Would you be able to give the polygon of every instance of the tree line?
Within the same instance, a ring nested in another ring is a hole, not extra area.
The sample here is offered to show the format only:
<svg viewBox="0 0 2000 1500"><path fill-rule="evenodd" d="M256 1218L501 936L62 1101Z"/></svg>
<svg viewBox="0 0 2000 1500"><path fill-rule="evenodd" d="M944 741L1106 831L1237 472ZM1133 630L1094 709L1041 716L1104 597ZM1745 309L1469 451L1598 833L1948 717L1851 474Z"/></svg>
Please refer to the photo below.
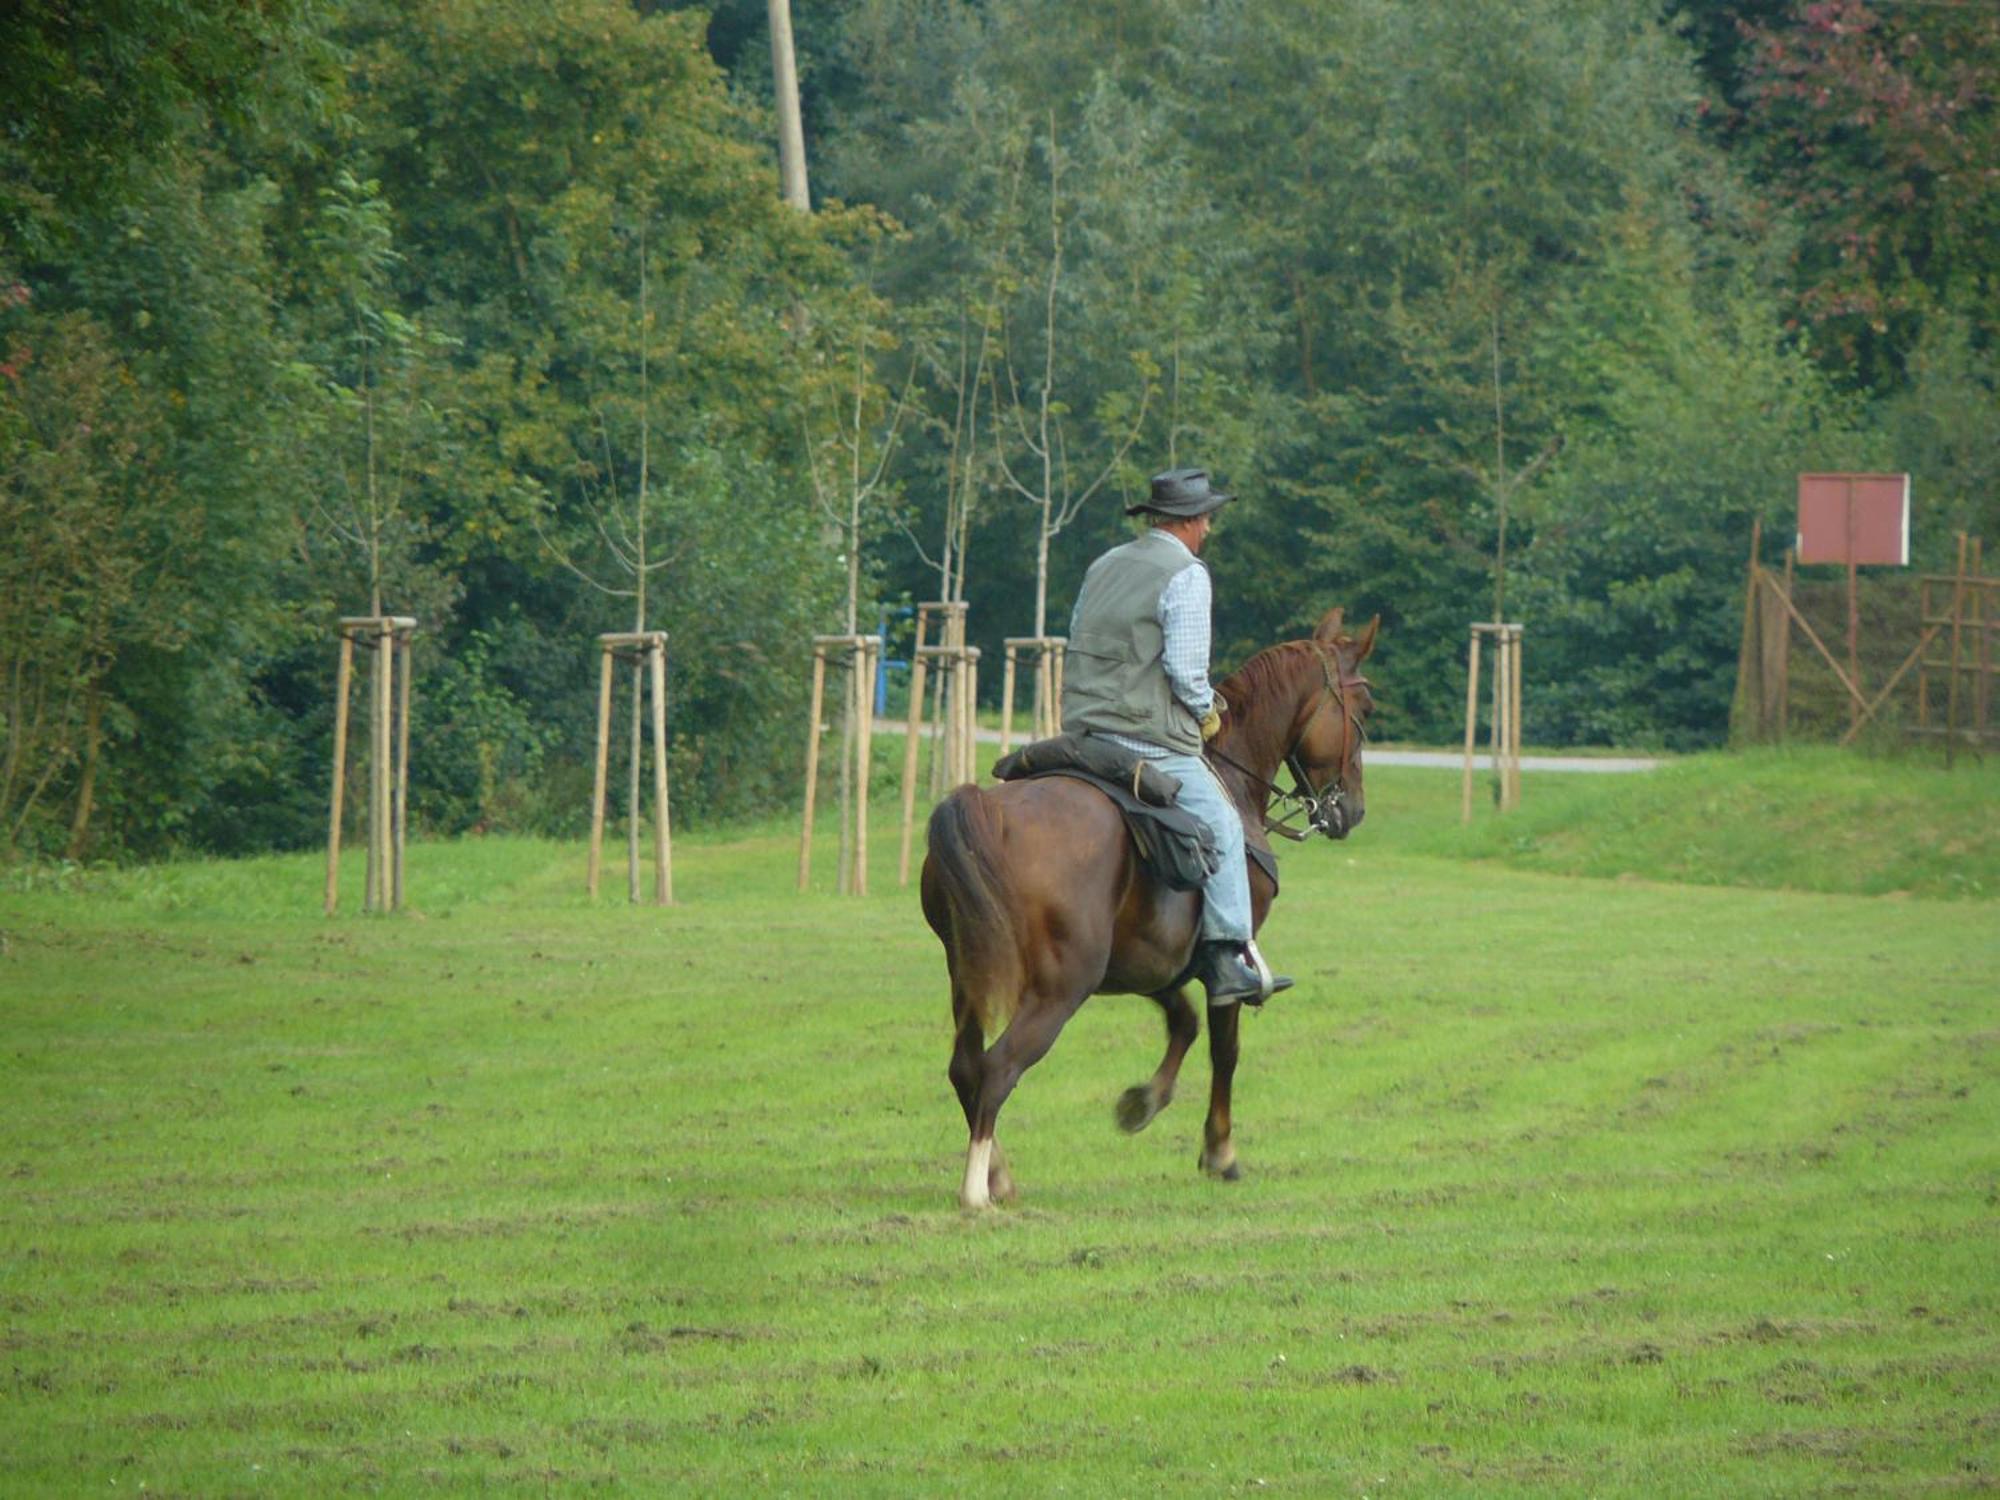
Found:
<svg viewBox="0 0 2000 1500"><path fill-rule="evenodd" d="M1915 474L1917 561L1940 565L1956 530L1996 534L2000 11L1851 0L1754 0L1648 8L1585 0L1505 0L1470 11L1369 0L826 0L795 15L813 204L800 213L780 199L764 6L525 0L197 0L162 11L26 0L0 37L0 840L4 858L299 847L324 835L334 620L388 610L422 620L411 807L425 829L574 831L588 802L592 636L639 625L672 633L675 796L690 823L783 807L797 794L809 635L869 628L915 599L969 599L974 643L1061 630L1080 575L1156 469L1201 462L1244 497L1217 534L1218 654L1225 664L1308 626L1328 604L1383 614L1380 732L1449 740L1463 710L1465 626L1500 613L1529 625L1525 718L1537 742L1701 747L1724 734L1751 521L1783 534L1800 469L1903 468Z"/></svg>

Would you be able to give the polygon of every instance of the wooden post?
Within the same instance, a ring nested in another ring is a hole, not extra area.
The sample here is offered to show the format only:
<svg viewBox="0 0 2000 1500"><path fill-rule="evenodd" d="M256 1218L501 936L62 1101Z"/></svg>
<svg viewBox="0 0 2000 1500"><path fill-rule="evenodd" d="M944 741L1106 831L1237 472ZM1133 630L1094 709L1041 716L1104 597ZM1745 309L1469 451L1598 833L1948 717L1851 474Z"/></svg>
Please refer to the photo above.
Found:
<svg viewBox="0 0 2000 1500"><path fill-rule="evenodd" d="M880 637L859 634L815 636L811 723L807 751L805 812L802 826L798 890L808 889L819 754L818 746L828 655L835 650L845 654L847 676L843 688L844 721L853 727L853 735L843 737L842 770L849 777L853 795L845 815L853 819L851 827L844 817L841 828L843 856L835 887L841 894L865 894L867 862L868 771L872 762L873 674L880 652Z"/></svg>
<svg viewBox="0 0 2000 1500"><path fill-rule="evenodd" d="M1509 714L1510 751L1510 807L1518 807L1521 797L1521 773L1522 741L1521 737L1523 628L1518 622L1512 628L1510 634L1511 649L1510 672L1511 703Z"/></svg>
<svg viewBox="0 0 2000 1500"><path fill-rule="evenodd" d="M804 816L796 888L802 893L808 888L819 754L820 721L823 710L826 663L826 648L817 637L813 647L813 664L805 774Z"/></svg>
<svg viewBox="0 0 2000 1500"><path fill-rule="evenodd" d="M397 739L393 820L392 909L401 910L404 899L404 871L409 759L411 675L410 632L397 632L395 656L400 657L399 709L397 720Z"/></svg>
<svg viewBox="0 0 2000 1500"><path fill-rule="evenodd" d="M336 624L341 642L336 689L334 777L330 801L328 863L324 911L334 915L338 902L338 869L342 838L356 642L367 648L370 669L369 714L369 787L367 803L367 861L364 882L364 910L397 910L403 903L411 697L410 641L417 625L415 618L398 616L341 617Z"/></svg>
<svg viewBox="0 0 2000 1500"><path fill-rule="evenodd" d="M1780 742L1787 740L1789 733L1789 661L1791 638L1789 622L1782 619L1778 624L1777 679L1777 729ZM1788 548L1784 554L1783 598L1788 614L1795 584L1796 550Z"/></svg>
<svg viewBox="0 0 2000 1500"><path fill-rule="evenodd" d="M1006 655L1002 692L1001 755L1010 750L1018 678L1017 661L1023 654L1031 658L1033 687L1030 739L1044 739L1060 733L1063 666L1067 642L1066 637L1040 636L1005 639Z"/></svg>
<svg viewBox="0 0 2000 1500"><path fill-rule="evenodd" d="M653 756L653 858L655 878L654 904L672 905L670 804L667 773L666 632L645 630L599 634L599 691L594 756L590 849L587 882L588 896L595 898L600 887L604 830L608 817L608 768L617 663L622 657L632 663L633 683L627 786L627 902L638 903L642 898L641 851L639 827L643 811L643 758L646 741L647 681L651 680L651 741Z"/></svg>
<svg viewBox="0 0 2000 1500"><path fill-rule="evenodd" d="M980 648L967 646L960 642L964 681L960 738L960 767L958 782L976 784L978 779L977 711L978 670L981 653Z"/></svg>
<svg viewBox="0 0 2000 1500"><path fill-rule="evenodd" d="M394 632L384 628L376 637L374 688L376 692L376 713L373 725L376 762L373 782L375 814L371 828L376 876L376 909L383 912L392 908L391 866L393 789L393 716Z"/></svg>
<svg viewBox="0 0 2000 1500"><path fill-rule="evenodd" d="M907 885L909 876L919 742L922 731L922 696L925 685L926 661L922 653L922 643L920 635L912 657L909 711L905 737L902 788L902 819L899 862L899 885Z"/></svg>
<svg viewBox="0 0 2000 1500"><path fill-rule="evenodd" d="M1011 735L1017 676L1017 665L1020 642L1015 639L1007 639L1004 643L1004 653L1000 755L1005 756L1011 750Z"/></svg>
<svg viewBox="0 0 2000 1500"><path fill-rule="evenodd" d="M1468 688L1466 704L1462 782L1462 824L1469 824L1472 820L1474 765L1477 734L1477 711L1480 668L1480 636L1476 626L1470 631L1468 657Z"/></svg>
<svg viewBox="0 0 2000 1500"><path fill-rule="evenodd" d="M1862 682L1858 652L1859 621L1858 598L1858 568L1855 560L1856 546L1856 518L1853 477L1848 475L1845 482L1845 491L1847 640L1848 676L1852 685L1850 697L1850 730L1858 730L1861 720Z"/></svg>
<svg viewBox="0 0 2000 1500"><path fill-rule="evenodd" d="M342 829L350 692L352 674L353 638L345 630L341 631L336 691L330 821L324 911L330 917L336 912L338 898L338 874Z"/></svg>
<svg viewBox="0 0 2000 1500"><path fill-rule="evenodd" d="M1746 583L1739 647L1738 683L1733 707L1735 736L1740 743L1761 740L1761 728L1764 718L1760 660L1754 648L1758 639L1756 627L1760 567L1761 517L1754 518Z"/></svg>
<svg viewBox="0 0 2000 1500"><path fill-rule="evenodd" d="M673 904L671 861L666 725L666 639L664 634L646 650L651 669L655 816L654 820L655 904L665 906Z"/></svg>
<svg viewBox="0 0 2000 1500"><path fill-rule="evenodd" d="M854 640L853 664L851 673L856 712L857 733L856 738L854 870L850 886L852 894L864 897L867 892L869 787L871 779L874 666L880 638L873 636L856 636Z"/></svg>
<svg viewBox="0 0 2000 1500"><path fill-rule="evenodd" d="M1494 649L1491 719L1489 747L1499 810L1506 811L1519 805L1521 790L1521 748L1520 725L1522 706L1521 665L1525 627L1520 623L1484 622L1471 625L1468 649L1468 681L1461 783L1461 822L1469 825L1472 817L1474 763L1477 752L1481 638L1491 636Z"/></svg>
<svg viewBox="0 0 2000 1500"><path fill-rule="evenodd" d="M592 804L592 824L587 886L588 894L593 899L598 895L607 794L608 756L615 658L609 648L600 648L600 680Z"/></svg>
<svg viewBox="0 0 2000 1500"><path fill-rule="evenodd" d="M1950 633L1950 665L1946 733L1946 764L1949 769L1954 765L1959 723L1962 627L1968 540L1966 533L1957 534L1957 547Z"/></svg>
<svg viewBox="0 0 2000 1500"><path fill-rule="evenodd" d="M1988 597L1983 571L1983 539L1975 537L1971 541L1971 581L1970 600L1974 610L1973 628L1976 633L1975 688L1974 719L1976 752L1983 754L1984 742L1990 727L1991 663L1991 631L1987 611Z"/></svg>

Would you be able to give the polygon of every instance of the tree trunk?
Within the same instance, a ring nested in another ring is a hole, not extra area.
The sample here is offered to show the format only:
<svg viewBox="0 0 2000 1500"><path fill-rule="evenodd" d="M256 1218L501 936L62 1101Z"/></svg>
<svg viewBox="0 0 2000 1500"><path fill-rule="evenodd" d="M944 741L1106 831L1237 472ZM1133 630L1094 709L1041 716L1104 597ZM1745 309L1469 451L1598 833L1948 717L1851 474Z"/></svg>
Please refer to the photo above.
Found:
<svg viewBox="0 0 2000 1500"><path fill-rule="evenodd" d="M802 212L811 212L789 0L767 0L779 134L779 154L782 196L788 205Z"/></svg>
<svg viewBox="0 0 2000 1500"><path fill-rule="evenodd" d="M75 809L71 825L66 857L73 862L80 862L84 855L94 803L94 785L101 743L102 693L94 682L88 689L82 765Z"/></svg>

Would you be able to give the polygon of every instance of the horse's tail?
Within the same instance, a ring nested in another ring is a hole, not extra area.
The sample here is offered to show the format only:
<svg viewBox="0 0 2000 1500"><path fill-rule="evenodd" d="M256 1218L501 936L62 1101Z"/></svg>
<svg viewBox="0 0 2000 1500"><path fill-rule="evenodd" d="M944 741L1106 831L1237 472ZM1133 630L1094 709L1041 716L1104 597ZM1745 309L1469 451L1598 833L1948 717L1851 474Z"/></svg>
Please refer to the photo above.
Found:
<svg viewBox="0 0 2000 1500"><path fill-rule="evenodd" d="M968 784L953 791L932 811L926 839L948 915L948 931L939 933L947 947L954 982L989 1039L1005 1027L1017 1009L1025 976L1016 924L1005 896L1003 875L992 854L1000 836L991 796Z"/></svg>

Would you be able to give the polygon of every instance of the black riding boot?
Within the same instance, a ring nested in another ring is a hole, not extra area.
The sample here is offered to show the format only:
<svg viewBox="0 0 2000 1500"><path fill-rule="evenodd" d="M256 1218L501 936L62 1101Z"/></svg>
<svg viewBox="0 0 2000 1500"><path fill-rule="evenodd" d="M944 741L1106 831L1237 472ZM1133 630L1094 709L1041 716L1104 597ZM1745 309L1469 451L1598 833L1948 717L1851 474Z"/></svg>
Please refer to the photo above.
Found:
<svg viewBox="0 0 2000 1500"><path fill-rule="evenodd" d="M1242 943L1224 940L1212 940L1201 944L1197 957L1196 974L1205 984L1210 1006L1239 1002L1255 1006L1260 1005L1273 994L1292 987L1295 981L1289 977L1272 973L1253 941Z"/></svg>

